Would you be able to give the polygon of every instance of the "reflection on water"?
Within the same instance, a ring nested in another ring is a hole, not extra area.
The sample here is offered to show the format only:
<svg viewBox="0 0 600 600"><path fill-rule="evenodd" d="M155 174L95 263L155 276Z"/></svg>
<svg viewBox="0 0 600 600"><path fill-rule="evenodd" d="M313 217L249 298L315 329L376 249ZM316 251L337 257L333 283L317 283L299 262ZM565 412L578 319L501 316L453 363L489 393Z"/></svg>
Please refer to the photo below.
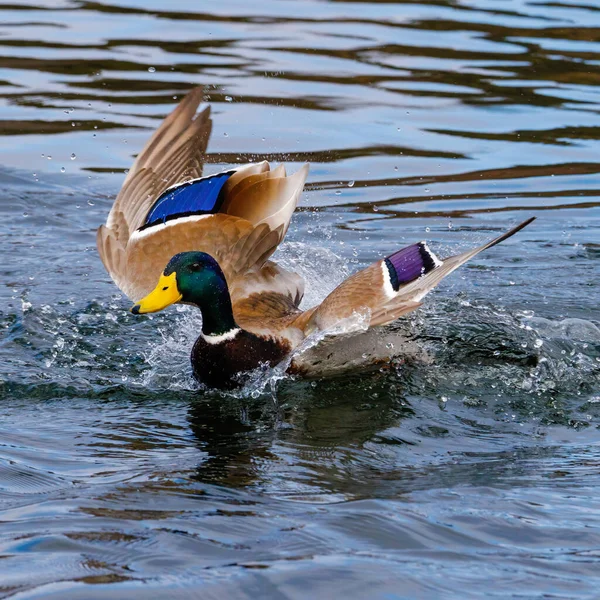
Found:
<svg viewBox="0 0 600 600"><path fill-rule="evenodd" d="M596 597L598 586L598 431L600 399L600 314L598 308L600 224L599 9L591 2L440 0L426 2L283 1L206 3L142 1L25 0L0 6L0 241L2 285L0 289L0 597L31 598L277 598L334 597L365 598ZM407 243L428 238L440 256L477 244L529 215L539 215L534 225L455 275L407 323L430 360L398 360L379 371L326 381L282 381L257 398L198 392L191 380L187 356L198 326L198 318L186 309L132 321L97 257L94 237L135 154L182 94L201 84L215 114L207 172L250 161L312 162L307 188L278 259L307 278L309 304L317 301L349 272Z"/></svg>

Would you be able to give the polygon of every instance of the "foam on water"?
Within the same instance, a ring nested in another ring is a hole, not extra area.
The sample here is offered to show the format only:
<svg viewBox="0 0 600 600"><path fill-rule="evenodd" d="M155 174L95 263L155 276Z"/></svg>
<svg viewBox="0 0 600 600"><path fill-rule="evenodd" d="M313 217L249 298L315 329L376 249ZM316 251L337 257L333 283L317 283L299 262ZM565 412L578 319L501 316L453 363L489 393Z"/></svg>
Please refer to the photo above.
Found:
<svg viewBox="0 0 600 600"><path fill-rule="evenodd" d="M151 340L148 344L148 349L143 352L144 359L146 364L143 372L135 383L144 387L157 389L164 388L171 390L195 390L199 388L193 376L190 360L190 354L193 346L201 330L202 324L200 312L192 307L180 306L176 308L178 314L175 319L171 318L157 329L158 341Z"/></svg>

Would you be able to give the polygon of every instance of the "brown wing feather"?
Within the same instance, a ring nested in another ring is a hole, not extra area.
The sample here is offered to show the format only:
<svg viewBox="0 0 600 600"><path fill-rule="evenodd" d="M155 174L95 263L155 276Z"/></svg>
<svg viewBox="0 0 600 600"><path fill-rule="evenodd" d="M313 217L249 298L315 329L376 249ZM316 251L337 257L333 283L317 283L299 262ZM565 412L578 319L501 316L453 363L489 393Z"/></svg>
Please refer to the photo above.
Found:
<svg viewBox="0 0 600 600"><path fill-rule="evenodd" d="M161 157L164 152L179 135L188 128L195 116L203 95L203 87L197 87L186 94L176 107L165 119L152 136L136 159L130 171L130 175L141 168L152 167L161 161ZM205 111L201 118L208 119L210 112Z"/></svg>
<svg viewBox="0 0 600 600"><path fill-rule="evenodd" d="M260 161L262 162L248 164L237 168L236 172L227 180L223 187L223 193L226 198L229 197L234 187L241 181L247 177L253 175L265 172L271 170L268 161ZM227 205L227 199L224 204Z"/></svg>
<svg viewBox="0 0 600 600"><path fill-rule="evenodd" d="M253 293L234 304L233 308L235 321L241 328L258 335L274 336L285 339L294 347L301 343L305 336L303 328L299 325L303 322L301 318L303 314L297 307L294 301L288 295L274 291L267 290L257 293Z"/></svg>
<svg viewBox="0 0 600 600"><path fill-rule="evenodd" d="M256 288L259 282L262 290L282 295L282 304L301 300L304 285L298 276L284 276L285 271L279 270L280 278L274 276L267 261L283 238L303 187L308 170L308 164L291 177L286 177L283 166L271 171L266 161L237 168L223 188L224 201L218 214L172 221L143 231L138 231L155 201L165 189L188 178L201 177L202 165L212 125L209 107L197 115L197 110L202 98L202 88L196 88L188 94L158 128L135 161L110 212L106 225L98 229L97 246L104 265L115 282L131 299L137 300L151 290L167 262L176 253L189 250L205 251L217 259L224 271L232 290L234 303L248 297L251 293L244 285Z"/></svg>
<svg viewBox="0 0 600 600"><path fill-rule="evenodd" d="M287 295L272 291L264 291L253 293L242 299L235 304L234 311L238 316L237 323L244 328L244 323L249 321L253 323L258 321L263 324L265 318L279 319L288 315L299 312L293 300Z"/></svg>
<svg viewBox="0 0 600 600"><path fill-rule="evenodd" d="M267 261L260 270L255 270L248 272L241 277L236 278L229 287L234 303L243 300L253 294L259 294L265 292L275 292L287 298L285 302L286 306L290 303L297 309L302 299L304 292L304 281L298 274L288 271L271 261Z"/></svg>
<svg viewBox="0 0 600 600"><path fill-rule="evenodd" d="M139 227L154 202L163 191L186 176L192 178L201 177L204 156L212 127L210 116L210 107L205 108L200 114L195 114L202 99L203 88L196 88L187 94L184 98L157 129L135 161L126 178L107 220L107 227L114 229L119 226L119 220L124 219L130 233Z"/></svg>
<svg viewBox="0 0 600 600"><path fill-rule="evenodd" d="M309 164L305 163L297 172L290 176L260 182L248 188L246 202L258 202L263 197L264 215L260 223L266 223L273 229L281 227L281 240L285 236L291 219L301 195L309 169Z"/></svg>
<svg viewBox="0 0 600 600"><path fill-rule="evenodd" d="M483 251L496 245L509 238L534 221L536 217L532 217L499 236L480 246L460 254L449 257L443 260L442 264L425 275L401 287L398 296L382 307L377 317L377 324L387 324L394 320L393 318L385 318L386 310L392 314L395 309L415 303L415 308L420 305L420 301L446 277L461 266Z"/></svg>
<svg viewBox="0 0 600 600"><path fill-rule="evenodd" d="M254 223L258 223L264 215L266 211L264 209L270 198L260 198L258 202L251 202L245 192L256 183L269 179L286 177L284 166L280 166L272 170L267 169L261 172L244 177L239 179L236 185L229 187L226 191L226 198L222 206L223 211L246 219Z"/></svg>
<svg viewBox="0 0 600 600"><path fill-rule="evenodd" d="M327 330L334 326L341 321L350 318L356 313L372 312L387 302L388 298L385 293L382 267L382 261L378 261L365 269L354 274L340 284L337 288L332 291L318 307L309 323L309 329Z"/></svg>
<svg viewBox="0 0 600 600"><path fill-rule="evenodd" d="M507 239L532 222L535 218L530 218L502 235L472 250L445 259L441 265L411 282L401 286L396 294L391 298L385 281L382 261L377 262L347 279L339 286L318 306L310 319L306 322L305 329L309 333L314 327L325 331L356 312L370 311L370 327L389 323L419 307L424 296L439 284L449 274L481 252Z"/></svg>
<svg viewBox="0 0 600 600"><path fill-rule="evenodd" d="M103 225L97 231L97 236L96 238L98 251L108 272L115 283L120 289L122 286L122 279L120 274L124 272L125 254L125 248L116 235L114 231Z"/></svg>

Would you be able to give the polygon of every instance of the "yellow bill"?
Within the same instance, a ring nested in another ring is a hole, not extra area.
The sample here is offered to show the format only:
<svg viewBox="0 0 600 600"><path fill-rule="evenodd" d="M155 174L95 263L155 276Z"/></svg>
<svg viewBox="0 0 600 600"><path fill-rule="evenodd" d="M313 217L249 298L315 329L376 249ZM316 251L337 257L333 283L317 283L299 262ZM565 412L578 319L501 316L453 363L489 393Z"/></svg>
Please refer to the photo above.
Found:
<svg viewBox="0 0 600 600"><path fill-rule="evenodd" d="M133 314L140 314L156 312L161 310L174 303L178 302L182 297L177 285L175 271L169 275L161 275L158 283L154 290L133 306L130 310Z"/></svg>

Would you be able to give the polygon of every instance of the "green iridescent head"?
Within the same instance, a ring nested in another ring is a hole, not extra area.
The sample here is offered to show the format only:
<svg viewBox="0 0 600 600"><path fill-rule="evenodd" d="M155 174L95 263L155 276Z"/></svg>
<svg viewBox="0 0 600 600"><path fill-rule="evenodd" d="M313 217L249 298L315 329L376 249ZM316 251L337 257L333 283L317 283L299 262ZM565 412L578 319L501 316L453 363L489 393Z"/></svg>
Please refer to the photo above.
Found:
<svg viewBox="0 0 600 600"><path fill-rule="evenodd" d="M233 317L230 297L225 277L217 261L211 256L203 252L192 251L180 253L173 256L165 268L154 290L131 308L132 313L141 314L159 311L174 303L184 303L194 305L201 309L203 316L203 333L210 335L220 334L236 327Z"/></svg>

